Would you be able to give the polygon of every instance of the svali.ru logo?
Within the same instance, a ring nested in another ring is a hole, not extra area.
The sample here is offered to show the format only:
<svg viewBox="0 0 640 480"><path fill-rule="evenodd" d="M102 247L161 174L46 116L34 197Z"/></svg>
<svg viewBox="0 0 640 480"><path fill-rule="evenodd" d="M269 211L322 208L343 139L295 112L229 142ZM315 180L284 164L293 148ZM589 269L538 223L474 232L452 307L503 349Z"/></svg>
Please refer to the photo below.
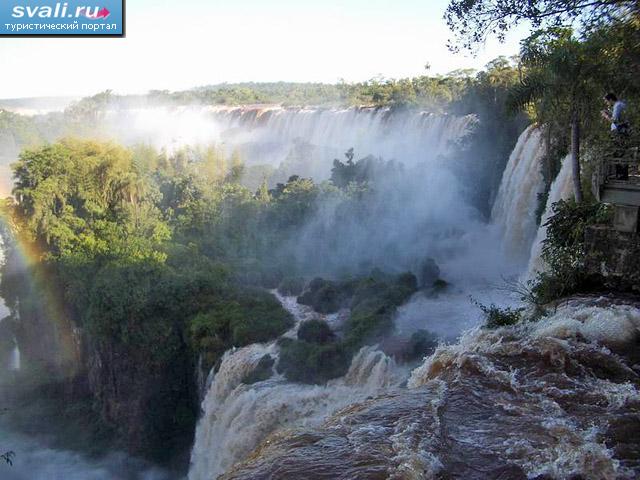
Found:
<svg viewBox="0 0 640 480"><path fill-rule="evenodd" d="M49 6L14 6L12 12L12 17L17 18L40 18L44 19L59 18L80 18L85 17L91 19L105 19L109 17L110 13L107 8L98 6L77 6L74 10L69 8L68 3L57 3L55 7Z"/></svg>

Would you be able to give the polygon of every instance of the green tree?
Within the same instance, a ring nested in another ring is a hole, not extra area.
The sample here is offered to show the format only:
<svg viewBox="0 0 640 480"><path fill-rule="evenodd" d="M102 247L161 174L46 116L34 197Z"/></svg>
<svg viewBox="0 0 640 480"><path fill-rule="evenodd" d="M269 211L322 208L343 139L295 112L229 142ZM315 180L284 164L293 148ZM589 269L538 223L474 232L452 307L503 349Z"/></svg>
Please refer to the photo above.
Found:
<svg viewBox="0 0 640 480"><path fill-rule="evenodd" d="M593 43L576 39L570 29L550 29L536 32L523 42L521 53L522 61L525 68L522 81L512 88L508 102L513 109L534 106L537 115L536 120L542 124L549 123L570 125L571 158L575 198L580 203L583 199L580 156L581 150L582 126L587 118L593 117L594 109L594 99L599 99L599 89L595 80L599 77L602 67L598 48Z"/></svg>
<svg viewBox="0 0 640 480"><path fill-rule="evenodd" d="M450 48L456 50L461 46L468 49L473 49L483 42L490 36L495 35L502 41L509 29L528 21L535 29L564 26L580 22L586 29L615 20L626 19L637 14L640 7L636 0L450 0L444 16L449 28L454 32L456 39L450 43Z"/></svg>
<svg viewBox="0 0 640 480"><path fill-rule="evenodd" d="M168 228L161 220L160 213L156 206L158 192L147 177L137 171L131 151L114 144L68 139L55 144L24 151L13 166L15 185L13 192L15 200L12 211L15 223L24 239L37 245L47 255L55 257L70 255L95 256L128 255L132 258L162 258L161 245L169 236Z"/></svg>

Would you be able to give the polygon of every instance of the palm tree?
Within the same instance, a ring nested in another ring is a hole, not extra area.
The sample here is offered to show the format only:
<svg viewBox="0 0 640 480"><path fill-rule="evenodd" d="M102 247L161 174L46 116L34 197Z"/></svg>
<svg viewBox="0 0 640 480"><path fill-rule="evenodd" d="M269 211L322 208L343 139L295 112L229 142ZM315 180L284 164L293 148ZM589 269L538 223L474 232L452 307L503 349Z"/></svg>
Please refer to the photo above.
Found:
<svg viewBox="0 0 640 480"><path fill-rule="evenodd" d="M537 32L523 42L521 53L524 72L521 82L511 89L508 101L510 109L524 109L535 104L538 124L557 125L564 129L569 124L571 145L571 157L575 198L577 202L582 202L583 196L581 183L580 160L581 129L584 118L590 115L593 104L593 99L597 97L593 81L599 68L598 55L594 53L594 47L588 43L576 40L569 29L551 29Z"/></svg>

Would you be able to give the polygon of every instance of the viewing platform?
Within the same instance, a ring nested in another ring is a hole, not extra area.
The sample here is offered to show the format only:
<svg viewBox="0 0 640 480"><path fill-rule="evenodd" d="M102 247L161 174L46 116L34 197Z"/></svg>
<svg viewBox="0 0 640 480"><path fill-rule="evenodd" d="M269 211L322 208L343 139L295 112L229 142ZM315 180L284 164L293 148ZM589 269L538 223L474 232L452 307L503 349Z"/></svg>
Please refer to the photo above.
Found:
<svg viewBox="0 0 640 480"><path fill-rule="evenodd" d="M638 215L640 208L640 162L639 147L633 147L618 150L613 154L606 156L594 173L592 186L594 195L598 201L614 205L615 209L614 228L619 231L633 233L638 231Z"/></svg>

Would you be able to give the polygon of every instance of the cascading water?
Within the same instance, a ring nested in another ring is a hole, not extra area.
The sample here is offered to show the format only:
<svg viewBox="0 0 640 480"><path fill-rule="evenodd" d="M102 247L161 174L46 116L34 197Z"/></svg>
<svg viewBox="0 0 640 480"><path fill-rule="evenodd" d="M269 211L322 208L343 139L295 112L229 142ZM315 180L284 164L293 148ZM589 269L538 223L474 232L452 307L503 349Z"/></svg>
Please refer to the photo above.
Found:
<svg viewBox="0 0 640 480"><path fill-rule="evenodd" d="M9 362L9 370L13 370L15 371L20 370L21 364L21 355L19 347L16 340L14 338L14 343L15 345L12 351Z"/></svg>
<svg viewBox="0 0 640 480"><path fill-rule="evenodd" d="M219 109L213 109L213 119L225 129L221 133L222 140L234 145L256 144L261 148L270 147L276 152L283 148L290 153L291 146L297 142L313 146L325 164L324 169L325 179L333 158L340 158L347 149L353 147L357 155L375 155L387 159L395 159L409 165L434 157L446 151L449 141L460 137L473 121L473 117L462 117L435 115L422 112L407 112L395 113L387 109L366 109L362 108L340 109L290 109L274 108L262 110L232 109ZM309 175L318 180L322 179L323 175ZM277 160L268 163L277 164Z"/></svg>
<svg viewBox="0 0 640 480"><path fill-rule="evenodd" d="M531 251L529 257L529 263L526 274L526 279L530 279L534 278L537 272L542 272L546 268L541 256L542 254L543 243L546 237L546 224L548 220L553 214L553 204L561 200L566 200L572 197L573 191L571 159L569 154L563 159L560 171L553 182L551 186L543 215L534 241L531 247Z"/></svg>
<svg viewBox="0 0 640 480"><path fill-rule="evenodd" d="M360 146L362 154L374 153L401 160L407 168L396 177L382 179L369 203L376 211L352 224L336 223L332 208L323 208L286 250L291 256L304 246L327 265L343 266L359 262L362 252L374 258L382 268L411 268L413 262L429 253L435 256L453 287L434 299L418 295L398 312L395 322L399 333L409 335L418 328L432 329L444 338L455 337L462 330L477 325L481 312L469 300L469 295L485 303L505 304L505 295L494 288L503 276L514 272L502 260L501 240L496 240L495 228L482 221L474 208L466 203L460 183L443 156L450 151L451 144L469 129L472 119L408 113L394 120L389 112L376 110L315 111L274 109L265 111L246 109L221 109L213 114L218 123L225 123L225 141L261 149L275 165L283 164L283 151L302 141L339 153L352 146ZM226 353L202 404L203 414L197 428L189 476L190 480L214 479L244 459L271 434L293 428L314 428L338 409L363 401L373 393L390 394L402 382L403 374L388 357L373 348L364 349L354 358L348 374L323 386L292 385L279 375L251 385L241 382L266 354L277 358L278 347L274 344L254 345ZM500 191L506 206L509 195L521 195L520 211L534 210L541 176L539 172L540 140L536 130L530 129L521 137L517 153L512 154L511 171L503 180L510 185ZM315 314L292 299L280 297L280 301L299 321ZM503 225L522 220L514 213L504 212ZM526 193L519 192L515 183L518 178L529 181ZM532 237L535 232L535 224L510 229L525 231ZM344 240L327 243L327 231ZM405 448L404 461L408 465L415 461ZM326 169L330 166L329 156L323 159ZM331 247L315 244L318 238ZM399 432L397 442L402 443L403 434ZM534 174L527 177L528 169L534 169ZM279 146L269 152L268 145Z"/></svg>
<svg viewBox="0 0 640 480"><path fill-rule="evenodd" d="M459 139L475 122L475 116L462 117L437 115L422 112L393 112L388 109L355 108L343 109L288 108L275 107L203 107L129 109L110 111L107 117L108 128L116 137L128 143L147 142L158 147L170 148L185 145L217 143L223 145L228 153L237 151L247 166L268 165L276 170L273 181L286 181L288 176L294 174L320 181L329 177L333 159L342 159L348 148L354 148L356 158L373 155L389 160L395 159L409 166L432 160L449 149L451 140Z"/></svg>
<svg viewBox="0 0 640 480"><path fill-rule="evenodd" d="M529 474L560 474L592 470L605 479L624 468L601 443L602 424L591 430L580 417L561 414L553 390L575 385L579 395L588 391L569 375L556 380L543 378L544 368L530 370L561 355L589 370L580 355L586 347L572 337L517 329L498 333L472 331L456 346L442 347L410 376L410 390L400 386L409 374L373 346L357 353L346 375L323 386L291 384L275 372L271 378L247 385L243 382L266 354L277 360L278 344L252 345L225 353L218 371L200 382L206 391L191 458L190 480L206 480L222 475L231 478L271 478L273 470L309 478L427 478L439 471L455 472L466 462L489 479L504 474L488 466L501 464L496 452L503 448L512 466ZM506 271L504 253L517 257L531 248L534 264L545 232L541 226L534 246L536 205L544 184L540 168L543 144L539 130L531 126L521 135L507 165L492 213L492 225L487 225L465 199L463 183L444 158L474 124L474 117L435 116L421 112L393 112L383 109L320 109L196 107L175 109L153 108L110 112L111 131L122 141L133 143L144 141L169 149L184 145L218 143L229 153L237 150L247 166L266 165L272 167L271 184L295 173L319 181L329 178L332 160L353 147L357 158L373 155L402 162L405 169L396 177L379 182L370 215L346 226L335 223L336 212L326 205L286 251L320 259L332 268L374 259L379 267L408 269L427 254L436 258L451 286L434 299L419 294L399 310L395 323L403 335L425 327L448 339L477 324L481 314L469 301L469 295L484 304L504 302L504 295L495 288ZM572 192L567 160L553 184L543 222L550 216L550 204ZM583 319L602 312L562 313L571 319L564 331L586 338L595 329ZM638 397L636 387L610 383L597 384L622 406ZM299 322L317 315L288 296L278 298ZM325 243L327 232L336 229L338 240L325 252L314 240ZM69 479L92 470L75 458ZM593 406L591 413L609 413L613 400L600 410ZM100 464L95 478L111 478ZM518 358L533 357L535 365L526 366ZM332 326L342 321L338 315L326 318ZM556 340L570 343L558 354ZM444 446L453 445L450 456L443 453ZM522 413L523 424L509 416ZM506 347L495 334L512 341ZM539 408L529 400L538 394ZM537 426L527 432L527 421ZM636 323L634 310L628 322ZM296 328L284 335L295 336Z"/></svg>
<svg viewBox="0 0 640 480"><path fill-rule="evenodd" d="M535 125L531 125L521 134L504 171L499 191L492 210L492 222L497 226L502 237L508 254L517 257L528 256L530 248L536 234L537 226L536 212L538 204L538 195L544 191L544 182L541 163L544 153L544 143L541 132Z"/></svg>
<svg viewBox="0 0 640 480"><path fill-rule="evenodd" d="M225 480L259 480L271 478L296 478L302 474L309 479L349 478L390 479L473 478L479 480L540 478L602 480L637 478L640 472L639 449L640 377L632 367L639 358L633 352L640 325L640 310L637 304L614 303L612 299L574 299L546 319L493 330L477 329L467 332L458 343L441 347L411 374L407 388L386 393L339 412L315 429L302 429L269 438L252 457L238 464L221 478Z"/></svg>
<svg viewBox="0 0 640 480"><path fill-rule="evenodd" d="M204 413L198 425L189 474L189 480L208 480L222 474L235 463L243 459L269 435L275 432L296 427L312 427L337 410L400 383L402 376L392 360L372 347L364 348L354 357L350 369L344 377L330 382L324 386L313 386L288 383L282 376L275 375L270 379L249 385L241 383L265 355L278 356L278 348L274 342L267 345L256 344L226 353L209 389L202 405ZM293 297L279 297L284 306L289 309L299 323L316 315L309 308L298 305ZM295 333L295 328L284 335L289 336Z"/></svg>

